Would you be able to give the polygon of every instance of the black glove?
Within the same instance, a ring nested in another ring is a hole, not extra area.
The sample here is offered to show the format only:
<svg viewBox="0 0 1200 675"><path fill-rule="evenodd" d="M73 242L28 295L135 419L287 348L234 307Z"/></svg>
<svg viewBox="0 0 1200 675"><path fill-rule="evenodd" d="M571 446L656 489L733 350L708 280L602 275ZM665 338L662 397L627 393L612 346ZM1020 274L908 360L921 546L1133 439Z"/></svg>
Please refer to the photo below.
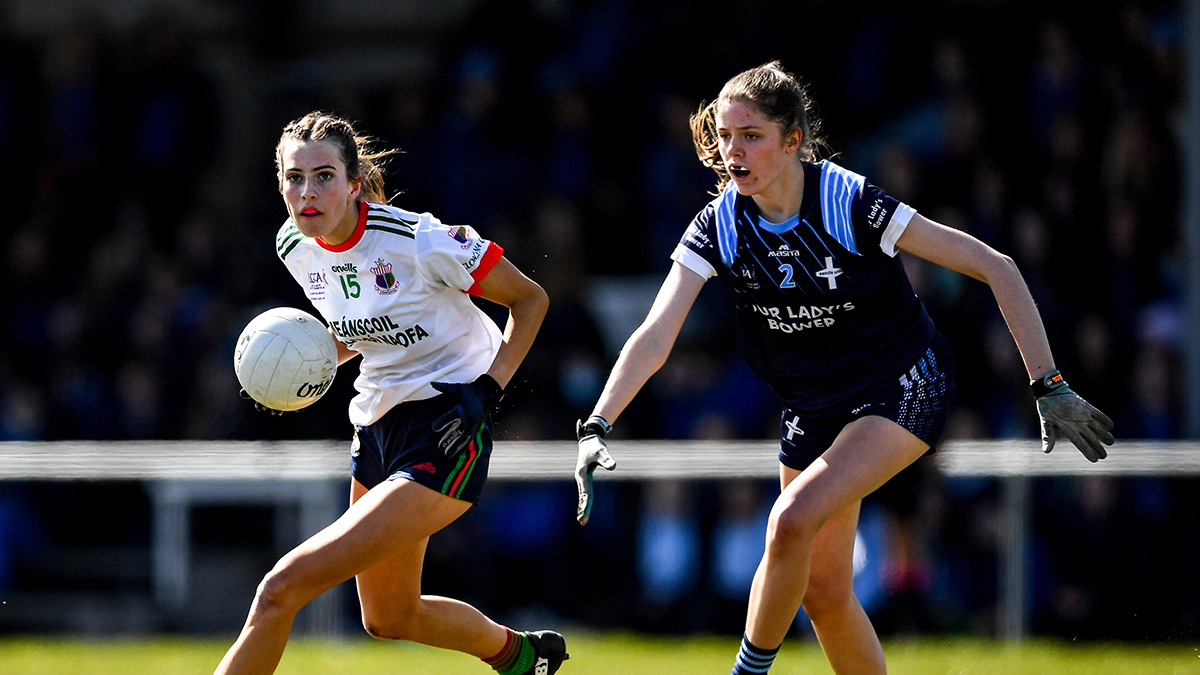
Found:
<svg viewBox="0 0 1200 675"><path fill-rule="evenodd" d="M577 520L581 525L586 525L589 519L592 506L591 496L593 484L592 474L598 465L608 470L615 469L615 461L607 450L604 436L613 428L602 416L593 415L585 422L577 421L578 455L575 476L578 489Z"/></svg>
<svg viewBox="0 0 1200 675"><path fill-rule="evenodd" d="M241 398L252 401L256 410L268 413L273 416L278 416L282 415L284 411L279 410L268 407L257 401L243 388L240 388L239 393Z"/></svg>
<svg viewBox="0 0 1200 675"><path fill-rule="evenodd" d="M437 418L431 425L433 431L442 433L437 446L449 457L453 457L466 448L472 437L478 432L503 396L503 389L491 376L485 373L470 383L456 383L434 382L430 385L440 392L450 394L458 398L458 402L451 410Z"/></svg>
<svg viewBox="0 0 1200 675"><path fill-rule="evenodd" d="M1042 428L1042 446L1045 453L1051 452L1059 436L1066 436L1090 462L1095 462L1108 456L1103 445L1111 445L1116 441L1111 433L1113 422L1103 413L1071 390L1058 370L1052 370L1030 384L1034 392Z"/></svg>

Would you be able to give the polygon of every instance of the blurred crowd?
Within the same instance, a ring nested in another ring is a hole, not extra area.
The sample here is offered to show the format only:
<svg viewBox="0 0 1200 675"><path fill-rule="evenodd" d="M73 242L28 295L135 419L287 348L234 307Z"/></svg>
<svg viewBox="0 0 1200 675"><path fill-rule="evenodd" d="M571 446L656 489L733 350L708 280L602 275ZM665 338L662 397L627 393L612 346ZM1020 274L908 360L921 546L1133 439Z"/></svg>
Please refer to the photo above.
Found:
<svg viewBox="0 0 1200 675"><path fill-rule="evenodd" d="M580 0L480 1L435 36L418 41L432 66L417 76L351 79L322 64L323 51L360 39L363 54L392 38L383 30L317 32L283 3L264 1L236 10L239 35L260 34L255 47L238 50L235 71L276 74L255 111L244 110L208 54L229 40L165 12L118 31L82 15L65 30L31 36L0 26L0 156L10 168L7 230L0 251L14 281L0 349L0 440L349 438L345 413L355 366L345 367L325 399L301 413L271 419L238 398L232 363L233 340L249 318L271 305L310 306L274 255L273 234L286 216L274 177L273 148L284 123L315 108L341 113L400 154L388 165L388 192L399 206L475 227L548 291L552 302L541 333L498 413L498 440L573 439L575 418L588 414L621 344L644 314L684 228L709 199L716 177L696 161L686 118L737 71L777 58L809 84L836 160L939 222L970 232L1016 260L1041 310L1058 365L1074 388L1115 419L1117 438L1171 439L1181 435L1182 274L1180 209L1181 9L1172 3L1132 2L1102 12L1054 14L1025 1L838 4L750 2L703 8L683 1ZM466 522L495 575L521 575L534 560L608 560L624 574L643 628L738 630L774 484L666 482L606 487L610 511L582 533L567 517L544 523L553 503L573 504L572 486L502 485ZM882 630L988 630L996 593L997 486L989 481L945 481L922 461L868 500L863 515L861 596ZM1037 483L1034 512L1087 527L1044 526L1035 545L1037 628L1102 637L1116 629L1096 617L1129 610L1173 576L1144 570L1135 556L1105 556L1128 534L1156 551L1168 545L1151 533L1179 532L1194 553L1200 536L1182 517L1197 510L1186 484L1154 479L1055 479ZM617 424L613 439L777 438L780 406L742 363L733 333L731 289L719 281L708 284L670 359ZM945 438L1034 438L1038 421L1022 363L986 285L908 257L906 271L955 352L958 394ZM1133 622L1148 635L1200 629L1200 608L1176 599L1168 618ZM1077 560L1093 554L1145 578L1139 592L1113 588ZM490 602L520 607L488 574L477 589ZM16 529L0 512L0 543ZM457 549L453 533L433 556Z"/></svg>

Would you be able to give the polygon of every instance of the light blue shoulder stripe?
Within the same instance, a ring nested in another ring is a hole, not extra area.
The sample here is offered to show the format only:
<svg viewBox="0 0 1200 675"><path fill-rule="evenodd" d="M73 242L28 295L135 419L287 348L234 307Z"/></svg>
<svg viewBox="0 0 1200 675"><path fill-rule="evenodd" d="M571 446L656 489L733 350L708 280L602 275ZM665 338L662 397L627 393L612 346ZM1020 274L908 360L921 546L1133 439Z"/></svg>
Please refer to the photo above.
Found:
<svg viewBox="0 0 1200 675"><path fill-rule="evenodd" d="M713 202L716 221L716 229L718 248L723 264L728 268L732 268L736 259L737 250L736 205L737 190L731 183Z"/></svg>
<svg viewBox="0 0 1200 675"><path fill-rule="evenodd" d="M820 193L822 214L826 231L852 253L858 254L851 215L851 202L861 191L866 178L826 160L822 166Z"/></svg>

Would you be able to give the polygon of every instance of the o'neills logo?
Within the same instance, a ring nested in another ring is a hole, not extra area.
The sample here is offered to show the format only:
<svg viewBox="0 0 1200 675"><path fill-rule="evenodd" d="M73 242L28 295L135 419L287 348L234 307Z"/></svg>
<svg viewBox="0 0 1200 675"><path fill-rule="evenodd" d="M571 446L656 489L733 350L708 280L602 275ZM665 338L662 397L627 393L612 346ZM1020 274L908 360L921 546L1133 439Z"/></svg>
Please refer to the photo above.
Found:
<svg viewBox="0 0 1200 675"><path fill-rule="evenodd" d="M399 289L392 271L392 264L386 262L381 258L376 260L376 266L371 268L371 272L375 275L375 290L382 295L389 295L394 293Z"/></svg>

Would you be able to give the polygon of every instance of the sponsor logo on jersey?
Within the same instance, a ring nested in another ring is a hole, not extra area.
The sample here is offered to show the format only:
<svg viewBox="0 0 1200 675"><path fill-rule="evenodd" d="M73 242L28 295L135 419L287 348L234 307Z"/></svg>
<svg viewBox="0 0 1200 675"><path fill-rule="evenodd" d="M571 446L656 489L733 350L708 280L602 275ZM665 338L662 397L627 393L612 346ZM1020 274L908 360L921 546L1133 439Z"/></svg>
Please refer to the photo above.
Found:
<svg viewBox="0 0 1200 675"><path fill-rule="evenodd" d="M344 263L346 264L334 265L331 267L331 271L335 273L357 273L358 271L356 267L353 263Z"/></svg>
<svg viewBox="0 0 1200 675"><path fill-rule="evenodd" d="M471 244L467 229L463 226L457 226L449 228L448 235L449 236L460 244L462 249L466 250Z"/></svg>
<svg viewBox="0 0 1200 675"><path fill-rule="evenodd" d="M393 294L400 289L392 272L392 264L386 262L381 258L376 260L376 266L371 268L371 272L375 275L375 290L381 295L388 295Z"/></svg>
<svg viewBox="0 0 1200 675"><path fill-rule="evenodd" d="M482 241L477 241L471 255L469 260L462 262L462 266L468 271L472 270L479 261L482 256L484 248Z"/></svg>
<svg viewBox="0 0 1200 675"><path fill-rule="evenodd" d="M800 251L794 251L786 244L782 244L777 251L772 251L767 255L770 257L795 257L800 255Z"/></svg>
<svg viewBox="0 0 1200 675"><path fill-rule="evenodd" d="M825 257L826 267L816 272L816 276L824 278L828 281L830 290L837 289L836 277L843 273L841 269L833 266L833 258L829 256Z"/></svg>
<svg viewBox="0 0 1200 675"><path fill-rule="evenodd" d="M328 283L327 278L324 272L308 272L309 292L309 297L313 300L319 300L324 298Z"/></svg>

